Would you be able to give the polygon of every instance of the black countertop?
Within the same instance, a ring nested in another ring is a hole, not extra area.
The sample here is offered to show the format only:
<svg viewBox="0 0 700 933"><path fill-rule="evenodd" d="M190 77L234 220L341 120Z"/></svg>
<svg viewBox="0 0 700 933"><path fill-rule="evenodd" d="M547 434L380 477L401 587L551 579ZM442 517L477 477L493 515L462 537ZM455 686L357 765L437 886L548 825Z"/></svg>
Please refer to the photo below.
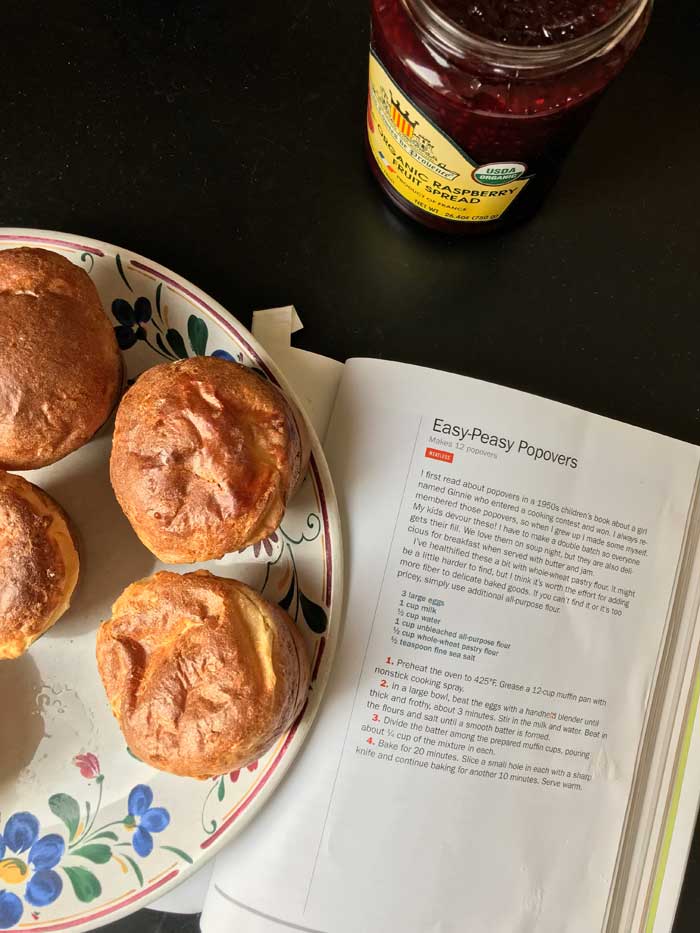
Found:
<svg viewBox="0 0 700 933"><path fill-rule="evenodd" d="M388 208L365 166L362 140L366 95L368 17L365 3L336 0L279 0L244 6L221 2L39 2L14 0L3 8L0 224L61 230L114 242L170 266L214 296L247 325L253 309L295 302L306 325L296 344L340 359L363 355L392 358L456 371L526 390L700 444L700 295L699 76L697 52L700 10L692 0L659 3L640 51L601 104L544 208L534 220L507 235L459 240L425 232ZM190 933L197 920L144 911L107 929L124 933ZM700 922L700 840L697 836L678 918L676 933L696 931Z"/></svg>

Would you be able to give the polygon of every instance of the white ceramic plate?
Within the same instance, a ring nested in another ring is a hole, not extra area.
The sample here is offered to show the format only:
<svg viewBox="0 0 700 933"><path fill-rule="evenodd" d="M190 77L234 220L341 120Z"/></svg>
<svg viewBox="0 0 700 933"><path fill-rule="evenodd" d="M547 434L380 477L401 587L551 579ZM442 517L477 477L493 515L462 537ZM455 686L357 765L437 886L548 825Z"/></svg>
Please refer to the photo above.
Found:
<svg viewBox="0 0 700 933"><path fill-rule="evenodd" d="M107 703L95 664L95 632L124 586L163 567L136 537L113 496L108 477L112 422L87 445L54 466L24 474L55 497L75 521L81 540L81 578L69 613L19 660L0 662L0 928L27 931L88 930L140 908L184 879L241 830L265 802L300 749L318 709L335 651L342 598L342 547L336 499L322 450L315 437L309 474L278 531L255 548L203 565L217 574L242 579L285 607L302 631L313 657L313 682L303 715L266 756L246 769L205 782L175 777L151 769L130 755ZM289 392L280 373L251 335L217 303L193 285L154 262L102 242L47 231L0 229L0 247L41 246L65 255L92 276L123 349L129 380L156 363L201 354L230 357L258 369Z"/></svg>

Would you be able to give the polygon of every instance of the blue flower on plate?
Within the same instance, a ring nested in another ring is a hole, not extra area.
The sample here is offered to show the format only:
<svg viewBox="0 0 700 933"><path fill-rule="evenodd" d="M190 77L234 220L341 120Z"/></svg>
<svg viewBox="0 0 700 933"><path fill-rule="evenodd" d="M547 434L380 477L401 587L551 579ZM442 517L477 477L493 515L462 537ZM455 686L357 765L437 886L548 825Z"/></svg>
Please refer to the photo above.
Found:
<svg viewBox="0 0 700 933"><path fill-rule="evenodd" d="M53 870L59 863L65 851L65 841L59 834L49 834L39 838L39 822L35 816L27 812L17 812L9 818L0 837L0 929L6 929L16 925L22 917L24 907L20 894L6 888L26 884L22 896L31 907L44 907L54 902L61 893L63 884L60 876Z"/></svg>
<svg viewBox="0 0 700 933"><path fill-rule="evenodd" d="M225 360L231 362L241 362L242 358L242 354L239 354L235 357L227 351L223 350L216 350L210 355L214 358Z"/></svg>
<svg viewBox="0 0 700 933"><path fill-rule="evenodd" d="M152 834L161 832L169 825L170 816L166 808L152 807L153 793L148 785L138 784L131 790L128 800L128 815L124 822L127 827L134 830L132 841L133 847L138 855L145 857L151 853L154 844Z"/></svg>
<svg viewBox="0 0 700 933"><path fill-rule="evenodd" d="M133 306L124 299L115 299L112 304L112 314L120 324L114 328L116 337L121 350L127 350L134 346L138 340L145 340L147 335L145 329L142 325L148 322L153 314L150 301L144 297L138 297Z"/></svg>

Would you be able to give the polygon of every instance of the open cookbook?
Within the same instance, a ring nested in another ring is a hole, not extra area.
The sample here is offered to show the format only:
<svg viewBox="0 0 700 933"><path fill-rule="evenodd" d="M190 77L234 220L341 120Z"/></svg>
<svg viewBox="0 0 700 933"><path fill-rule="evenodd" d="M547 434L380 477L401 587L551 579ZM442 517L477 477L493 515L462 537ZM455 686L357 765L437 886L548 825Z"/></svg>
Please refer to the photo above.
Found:
<svg viewBox="0 0 700 933"><path fill-rule="evenodd" d="M202 917L204 933L232 930L253 933L289 928L326 933L465 933L649 933L670 930L695 822L700 774L695 721L698 693L700 566L698 555L699 448L550 401L460 376L379 360L355 359L344 365L324 442L343 514L348 575L344 632L323 706L301 756L260 817L217 858Z"/></svg>

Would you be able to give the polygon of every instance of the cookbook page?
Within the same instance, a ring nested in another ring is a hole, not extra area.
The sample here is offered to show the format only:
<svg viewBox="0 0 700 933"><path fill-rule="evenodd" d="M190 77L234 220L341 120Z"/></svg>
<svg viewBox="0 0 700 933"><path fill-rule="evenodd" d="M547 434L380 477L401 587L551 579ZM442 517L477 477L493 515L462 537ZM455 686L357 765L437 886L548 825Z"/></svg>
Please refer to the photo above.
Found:
<svg viewBox="0 0 700 933"><path fill-rule="evenodd" d="M386 930L488 933L590 933L602 927L650 694L665 630L698 463L698 450L688 445L538 398L462 377L383 361L353 360L346 366L329 431L327 450L345 522L348 573L345 633L323 710L299 762L260 818L219 857L203 920L204 931L215 930L236 909L239 930L273 928L276 921L326 933Z"/></svg>

